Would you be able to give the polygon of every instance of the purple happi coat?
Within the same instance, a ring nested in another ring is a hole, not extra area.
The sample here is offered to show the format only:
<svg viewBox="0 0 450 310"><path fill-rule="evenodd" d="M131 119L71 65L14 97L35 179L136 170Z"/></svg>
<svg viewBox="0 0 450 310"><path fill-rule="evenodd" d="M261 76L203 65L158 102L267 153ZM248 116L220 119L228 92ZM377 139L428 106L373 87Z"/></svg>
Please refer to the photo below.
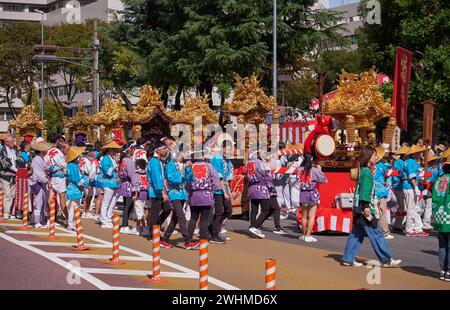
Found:
<svg viewBox="0 0 450 310"><path fill-rule="evenodd" d="M213 192L220 189L220 180L218 175L216 171L211 164L203 162L199 162L192 165L192 167L187 169L186 173L186 179L188 182L187 188L189 200L189 205L194 206L210 206L214 205Z"/></svg>
<svg viewBox="0 0 450 310"><path fill-rule="evenodd" d="M132 185L131 182L132 178L135 173L134 163L132 159L131 158L127 156L128 157L124 157L120 165L119 170L120 185L117 192L119 196L127 197L131 197L131 189Z"/></svg>
<svg viewBox="0 0 450 310"><path fill-rule="evenodd" d="M247 191L249 199L268 199L271 197L271 193L269 190L273 185L273 179L271 178L270 171L261 160L252 160L247 162L245 170L246 176L248 183L248 191Z"/></svg>
<svg viewBox="0 0 450 310"><path fill-rule="evenodd" d="M143 170L138 168L137 167L132 176L131 182L132 186L132 191L134 192L138 192L138 195L137 200L139 200L143 201L148 200L148 189L149 185L147 175L147 169Z"/></svg>

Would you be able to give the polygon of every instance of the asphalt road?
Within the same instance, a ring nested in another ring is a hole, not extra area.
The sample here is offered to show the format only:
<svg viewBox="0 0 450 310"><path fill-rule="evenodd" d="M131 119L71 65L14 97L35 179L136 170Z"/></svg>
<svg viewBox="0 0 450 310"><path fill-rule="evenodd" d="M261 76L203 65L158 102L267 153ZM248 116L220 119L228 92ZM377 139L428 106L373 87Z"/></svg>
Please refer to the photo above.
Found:
<svg viewBox="0 0 450 310"><path fill-rule="evenodd" d="M438 280L437 241L434 237L412 239L397 235L395 239L388 241L396 258L404 260L400 268L380 268L380 283L369 283L368 276L372 270L369 265L360 268L340 266L339 262L346 240L346 236L332 235L317 235L318 243L308 243L298 240L299 234L295 220L282 220L282 226L292 233L282 236L276 235L269 231L273 224L272 218L263 225L267 228L265 241L248 236L248 222L240 219L230 219L225 224L230 241L223 245L209 244L209 289L264 289L264 261L269 258L277 259L277 289L344 289L348 290L363 289L450 289L450 283ZM147 283L152 269L151 256L152 243L144 238L132 235L120 235L120 256L125 264L116 266L108 265L111 249L112 229L102 229L91 219L82 219L86 244L91 248L81 253L72 251L71 247L76 243L76 236L59 227L57 231L58 240L50 241L46 239L47 232L33 230L28 234L22 234L16 230L17 226L0 225L0 289L153 289L194 290L198 289L198 274L199 254L198 250L187 251L182 247L183 241L180 234L174 234L170 241L175 247L171 249L161 248L161 274L167 281L163 283ZM61 262L68 262L75 259L88 277L78 285L73 286L67 283L68 269L61 266ZM363 245L359 257L364 261L376 258L367 239ZM59 260L60 265L50 259Z"/></svg>
<svg viewBox="0 0 450 310"><path fill-rule="evenodd" d="M440 270L438 260L438 239L434 233L428 237L406 237L400 234L392 233L395 238L387 241L393 254L394 258L402 259L402 265L407 269L420 275L437 276ZM320 233L314 235L318 242L312 243L306 243L298 239L300 235L296 220L291 219L281 220L282 225L288 233L288 235L277 235L271 232L274 227L272 218L270 218L263 224L263 231L268 239L287 243L296 244L302 247L307 247L326 250L333 252L343 253L347 238L347 234L329 233ZM230 219L225 224L225 228L236 233L248 234L248 222L243 219ZM376 259L376 256L371 246L370 241L366 238L361 248L359 255L370 259Z"/></svg>
<svg viewBox="0 0 450 310"><path fill-rule="evenodd" d="M96 289L96 287L81 279L77 285L68 284L67 277L69 272L68 270L41 256L19 246L4 239L0 238L0 290L91 290ZM73 282L73 278L69 276L69 282Z"/></svg>

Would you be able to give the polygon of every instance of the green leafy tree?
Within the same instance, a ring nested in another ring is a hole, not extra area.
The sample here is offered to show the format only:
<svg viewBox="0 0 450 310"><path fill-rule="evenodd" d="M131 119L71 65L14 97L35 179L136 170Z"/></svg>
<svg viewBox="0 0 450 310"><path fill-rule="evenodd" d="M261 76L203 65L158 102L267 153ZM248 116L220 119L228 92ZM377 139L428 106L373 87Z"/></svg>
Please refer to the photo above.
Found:
<svg viewBox="0 0 450 310"><path fill-rule="evenodd" d="M2 90L0 93L0 102L7 104L14 118L16 117L17 112L13 105L13 100L15 95L22 96L25 104L30 104L34 89L34 84L37 79L37 75L39 71L38 64L32 58L34 54L33 46L40 38L39 24L31 23L8 23L0 25L0 87Z"/></svg>
<svg viewBox="0 0 450 310"><path fill-rule="evenodd" d="M436 110L435 142L448 142L450 138L450 114L447 110L450 102L450 2L443 0L424 1L412 0L379 0L381 4L381 25L373 24L365 24L358 35L358 43L363 53L363 61L367 66L376 65L377 68L393 77L395 68L395 46L401 46L413 52L413 67L411 79L409 98L409 114L408 131L404 137L408 142L414 142L422 136L423 100L434 99L437 105ZM366 4L368 0L364 0L360 3L363 15L367 14Z"/></svg>
<svg viewBox="0 0 450 310"><path fill-rule="evenodd" d="M121 14L122 19L111 24L110 33L116 42L126 42L128 47L139 56L142 62L139 68L136 81L140 83L150 83L161 88L165 100L170 86L176 86L178 96L184 88L196 87L199 93L205 92L211 96L213 85L224 83L232 84L234 75L248 76L254 73L262 76L264 85L271 85L272 41L273 18L272 13L272 0L189 0L185 1L165 0L154 1L138 0L124 0L125 9ZM342 27L338 25L339 18L336 13L327 11L311 11L310 6L315 2L311 0L298 0L294 1L282 0L278 2L280 9L278 13L279 63L282 69L294 71L298 69L293 66L297 58L302 57L316 48L343 39L337 32ZM175 106L179 107L176 101Z"/></svg>

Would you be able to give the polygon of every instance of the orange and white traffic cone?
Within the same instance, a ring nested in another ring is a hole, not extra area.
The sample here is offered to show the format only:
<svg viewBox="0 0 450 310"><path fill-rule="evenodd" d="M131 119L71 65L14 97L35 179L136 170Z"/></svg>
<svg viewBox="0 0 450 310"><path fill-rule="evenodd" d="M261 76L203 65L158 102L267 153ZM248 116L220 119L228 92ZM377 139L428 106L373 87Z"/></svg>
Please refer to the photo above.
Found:
<svg viewBox="0 0 450 310"><path fill-rule="evenodd" d="M150 279L146 280L146 282L151 283L163 283L168 281L160 277L160 229L159 225L153 225L153 240L152 244L153 248L153 270L152 275Z"/></svg>
<svg viewBox="0 0 450 310"><path fill-rule="evenodd" d="M268 290L276 290L276 263L275 259L267 259L265 263L265 289Z"/></svg>
<svg viewBox="0 0 450 310"><path fill-rule="evenodd" d="M82 251L89 250L89 247L88 247L84 244L83 229L81 225L81 222L80 209L77 203L74 209L75 216L75 221L77 238L77 242L78 246L73 248L73 250L78 251Z"/></svg>
<svg viewBox="0 0 450 310"><path fill-rule="evenodd" d="M202 290L208 290L208 241L204 239L200 240L199 262L199 289Z"/></svg>
<svg viewBox="0 0 450 310"><path fill-rule="evenodd" d="M56 219L56 197L52 199L50 203L50 208L49 212L50 220L49 234L48 238L49 240L53 240L57 239L55 235Z"/></svg>
<svg viewBox="0 0 450 310"><path fill-rule="evenodd" d="M32 227L28 226L28 213L29 209L28 200L28 192L25 192L23 197L22 212L23 213L22 226L17 229L17 230L24 231L30 230L31 228Z"/></svg>
<svg viewBox="0 0 450 310"><path fill-rule="evenodd" d="M3 215L3 190L0 189L0 223L2 223L3 219L2 221Z"/></svg>
<svg viewBox="0 0 450 310"><path fill-rule="evenodd" d="M119 218L119 214L114 214L113 217L113 250L112 257L109 262L106 263L114 265L121 265L125 263L119 260L119 233L120 229L119 224L120 219Z"/></svg>

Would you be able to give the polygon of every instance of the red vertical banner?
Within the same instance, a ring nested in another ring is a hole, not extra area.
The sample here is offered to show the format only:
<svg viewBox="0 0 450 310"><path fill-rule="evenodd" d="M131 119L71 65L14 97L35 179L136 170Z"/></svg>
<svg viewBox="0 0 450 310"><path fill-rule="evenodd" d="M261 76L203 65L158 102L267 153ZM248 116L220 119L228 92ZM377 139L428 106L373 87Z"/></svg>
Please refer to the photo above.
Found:
<svg viewBox="0 0 450 310"><path fill-rule="evenodd" d="M408 103L409 85L411 73L412 61L412 53L404 48L397 47L396 52L395 76L394 79L393 102L393 113L396 118L398 126L402 129L406 131L408 123Z"/></svg>

